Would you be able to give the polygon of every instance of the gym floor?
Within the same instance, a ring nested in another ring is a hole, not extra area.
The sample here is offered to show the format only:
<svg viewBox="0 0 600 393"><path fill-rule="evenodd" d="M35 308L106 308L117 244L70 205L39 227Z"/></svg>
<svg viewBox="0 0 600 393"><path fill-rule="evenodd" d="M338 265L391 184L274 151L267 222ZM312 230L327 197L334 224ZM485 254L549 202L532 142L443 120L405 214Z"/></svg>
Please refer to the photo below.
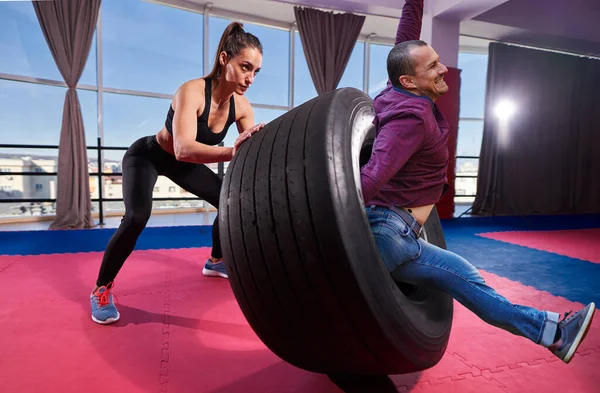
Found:
<svg viewBox="0 0 600 393"><path fill-rule="evenodd" d="M114 287L122 320L113 325L101 327L90 320L88 299L105 245L115 228L77 231L5 231L0 233L0 287L4 290L0 302L0 379L3 392L192 392L196 393L277 392L469 392L600 392L600 375L596 372L600 357L600 319L596 318L586 340L570 364L561 363L546 350L521 338L486 324L456 302L452 335L445 355L438 365L420 373L383 377L379 379L331 381L328 377L300 370L279 359L264 346L245 321L226 280L201 276L201 267L210 250L210 226L155 226L146 228ZM466 258L479 268L487 282L512 301L562 313L579 308L590 301L600 302L600 216L465 218L443 221L448 248Z"/></svg>

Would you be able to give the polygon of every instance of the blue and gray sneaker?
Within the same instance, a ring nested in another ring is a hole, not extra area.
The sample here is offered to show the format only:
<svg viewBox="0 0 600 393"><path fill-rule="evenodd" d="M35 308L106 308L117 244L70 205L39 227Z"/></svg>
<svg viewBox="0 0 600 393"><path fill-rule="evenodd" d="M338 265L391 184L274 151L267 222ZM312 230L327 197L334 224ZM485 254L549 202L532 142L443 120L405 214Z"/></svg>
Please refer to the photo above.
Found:
<svg viewBox="0 0 600 393"><path fill-rule="evenodd" d="M95 292L90 295L90 299L92 314L92 320L99 324L110 324L119 321L120 315L114 304L112 290L114 287L114 283L112 282L99 288Z"/></svg>
<svg viewBox="0 0 600 393"><path fill-rule="evenodd" d="M566 363L570 362L578 347L585 337L591 325L595 310L595 304L592 302L584 308L567 318L572 311L567 312L558 324L558 329L560 329L560 338L554 343L548 347L551 352Z"/></svg>
<svg viewBox="0 0 600 393"><path fill-rule="evenodd" d="M223 261L215 263L211 263L210 257L206 262L202 271L202 273L206 276L220 277L228 279L227 270L226 272L226 267Z"/></svg>

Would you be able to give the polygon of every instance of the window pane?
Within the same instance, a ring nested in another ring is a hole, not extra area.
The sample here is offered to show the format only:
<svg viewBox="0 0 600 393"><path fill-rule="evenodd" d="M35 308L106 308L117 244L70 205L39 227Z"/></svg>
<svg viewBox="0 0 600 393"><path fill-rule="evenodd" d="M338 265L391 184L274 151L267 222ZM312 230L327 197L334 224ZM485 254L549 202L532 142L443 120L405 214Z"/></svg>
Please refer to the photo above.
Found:
<svg viewBox="0 0 600 393"><path fill-rule="evenodd" d="M298 106L308 101L317 96L317 92L308 67L299 32L295 32L295 57L294 61L295 65L294 76L294 106Z"/></svg>
<svg viewBox="0 0 600 393"><path fill-rule="evenodd" d="M66 88L32 83L0 80L0 131L0 144L23 144L59 145ZM97 135L97 115L96 92L77 90L82 112L87 143L95 143Z"/></svg>
<svg viewBox="0 0 600 393"><path fill-rule="evenodd" d="M4 2L0 1L0 57L0 72L60 81L64 80L57 67L41 29L31 1L18 2L14 1ZM87 63L79 83L96 85L96 51L96 41L95 36Z"/></svg>
<svg viewBox="0 0 600 393"><path fill-rule="evenodd" d="M108 93L104 93L103 97L104 113L104 145L116 147L128 147L140 137L152 135L156 134L164 125L169 108L170 103L169 99L156 98ZM120 162L124 153L123 151L116 151L108 150L103 153L106 160L112 160Z"/></svg>
<svg viewBox="0 0 600 393"><path fill-rule="evenodd" d="M263 49L263 57L261 70L248 90L245 95L251 103L287 106L289 99L289 31L248 23L244 23L244 29L248 32L254 34L261 42ZM209 24L209 48L210 70L214 64L217 48L223 32L232 20L211 16Z"/></svg>
<svg viewBox="0 0 600 393"><path fill-rule="evenodd" d="M56 199L56 187L57 175L38 176L32 175L4 175L0 174L0 199ZM9 162L7 159L0 159L0 167L16 172L56 172L55 160L31 159L24 159L20 161Z"/></svg>
<svg viewBox="0 0 600 393"><path fill-rule="evenodd" d="M480 154L483 132L484 120L460 120L458 133L457 152L457 156L479 156Z"/></svg>
<svg viewBox="0 0 600 393"><path fill-rule="evenodd" d="M9 175L3 174L9 172L56 172L58 150L54 149L1 149L0 154L0 201L8 199L47 199L56 198L56 176L35 176ZM0 217L17 217L39 215L54 214L54 208L51 203L40 203L24 202L14 203L0 203Z"/></svg>
<svg viewBox="0 0 600 393"><path fill-rule="evenodd" d="M158 178L153 191L153 198L197 198L196 196L183 189L168 178L161 175ZM102 177L104 185L103 194L103 198L116 198L121 199L123 198L122 187L122 175L109 175ZM93 198L98 198L98 189L92 190ZM161 201L154 201L160 205Z"/></svg>
<svg viewBox="0 0 600 393"><path fill-rule="evenodd" d="M93 39L88 56L88 58L78 84L83 84L88 85L97 86L97 35L95 30L94 32Z"/></svg>
<svg viewBox="0 0 600 393"><path fill-rule="evenodd" d="M197 200L169 201L153 201L152 208L152 214L147 226L175 226L186 225L181 223L178 219L180 216L166 215L158 214L162 212L174 213L178 209L195 209L193 213L194 217L190 220L193 224L186 224L189 225L212 225L215 216L210 216L207 220L207 216L197 214L197 212L207 211L214 212L214 208L204 200L198 199ZM123 201L110 201L103 204L104 220L105 223L110 223L115 227L119 225L119 222L125 210ZM99 202L92 202L93 207L96 206L96 210L92 211L97 214ZM117 221L113 220L116 216Z"/></svg>
<svg viewBox="0 0 600 393"><path fill-rule="evenodd" d="M471 195L475 195L477 191L477 180L479 159L462 159L458 158L456 164L455 193L456 196ZM459 200L455 200L455 202L472 202L472 198L465 197ZM473 177L460 177L462 176L475 176Z"/></svg>
<svg viewBox="0 0 600 393"><path fill-rule="evenodd" d="M338 85L338 88L347 87L353 87L364 91L364 50L365 46L364 42L357 42L353 50L343 75Z"/></svg>
<svg viewBox="0 0 600 393"><path fill-rule="evenodd" d="M59 72L40 27L32 3L28 2L0 2L0 54L0 72L43 78L62 81L63 79Z"/></svg>
<svg viewBox="0 0 600 393"><path fill-rule="evenodd" d="M387 57L393 46L387 45L371 44L370 49L369 79L369 89L368 93L373 99L385 88L388 81L387 66Z"/></svg>
<svg viewBox="0 0 600 393"><path fill-rule="evenodd" d="M0 199L0 218L16 218L36 216L43 216L54 215L56 214L54 202L3 202L1 197ZM9 224L10 226L6 229L3 226L2 230L20 230L21 229L12 229L11 226L15 224ZM26 230L31 230L31 224L27 224ZM46 225L45 230L47 227L47 223Z"/></svg>
<svg viewBox="0 0 600 393"><path fill-rule="evenodd" d="M104 0L102 4L103 42L103 82L106 87L174 94L178 87L185 81L202 76L203 72L203 15L153 3L139 0Z"/></svg>
<svg viewBox="0 0 600 393"><path fill-rule="evenodd" d="M458 66L461 70L460 117L484 118L484 113L486 84L488 57L488 54L463 53L459 53Z"/></svg>
<svg viewBox="0 0 600 393"><path fill-rule="evenodd" d="M97 95L97 91L83 90L79 89L77 92L80 103L86 138L86 146L97 146L98 128L98 116Z"/></svg>

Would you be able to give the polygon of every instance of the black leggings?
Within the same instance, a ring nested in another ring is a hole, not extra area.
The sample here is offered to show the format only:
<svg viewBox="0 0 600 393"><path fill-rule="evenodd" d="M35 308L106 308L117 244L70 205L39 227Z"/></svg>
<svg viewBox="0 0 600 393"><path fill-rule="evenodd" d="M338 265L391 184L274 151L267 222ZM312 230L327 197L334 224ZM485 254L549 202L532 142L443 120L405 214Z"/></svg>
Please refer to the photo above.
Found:
<svg viewBox="0 0 600 393"><path fill-rule="evenodd" d="M175 157L162 149L154 136L142 137L132 144L124 156L122 164L122 186L125 209L125 214L118 229L109 242L104 254L96 285L103 286L114 280L122 266L133 250L140 235L149 220L152 209L152 195L158 176L163 175L187 191L206 201L217 209L222 181L211 169L204 165L177 161ZM221 246L218 228L218 213L212 227L212 251L211 256L215 258L222 258Z"/></svg>

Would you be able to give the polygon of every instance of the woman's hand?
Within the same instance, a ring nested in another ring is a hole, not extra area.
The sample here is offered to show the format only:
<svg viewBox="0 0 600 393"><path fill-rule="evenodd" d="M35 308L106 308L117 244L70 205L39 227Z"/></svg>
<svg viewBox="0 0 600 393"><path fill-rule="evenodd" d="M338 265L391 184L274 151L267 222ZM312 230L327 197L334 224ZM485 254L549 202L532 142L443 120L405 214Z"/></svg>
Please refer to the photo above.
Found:
<svg viewBox="0 0 600 393"><path fill-rule="evenodd" d="M252 127L239 134L234 144L233 149L232 158L236 154L241 145L255 133L261 129L265 126L265 123L262 123L255 125Z"/></svg>

